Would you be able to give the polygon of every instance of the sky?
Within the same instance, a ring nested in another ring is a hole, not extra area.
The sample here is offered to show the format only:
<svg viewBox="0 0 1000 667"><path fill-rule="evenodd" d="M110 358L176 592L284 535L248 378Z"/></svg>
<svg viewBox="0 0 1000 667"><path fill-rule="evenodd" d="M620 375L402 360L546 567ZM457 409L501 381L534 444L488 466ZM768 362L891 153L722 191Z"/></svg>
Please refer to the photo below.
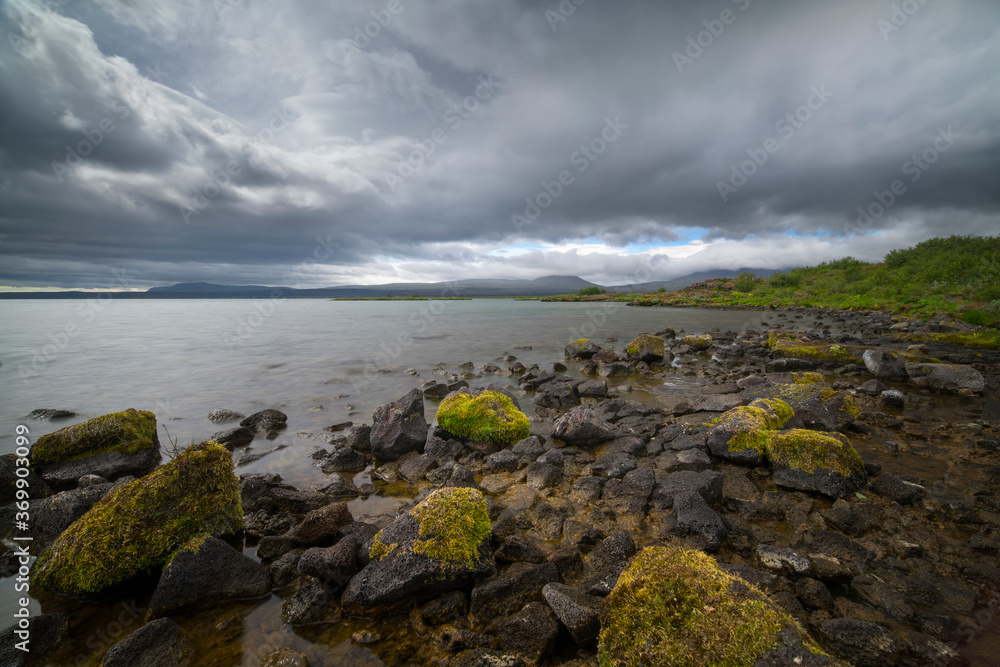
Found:
<svg viewBox="0 0 1000 667"><path fill-rule="evenodd" d="M605 285L671 278L706 269L795 267L850 256L877 262L889 251L940 235L997 235L1000 226L1000 4L993 0L721 0L692 3L583 0L363 0L341 1L183 0L0 0L0 289L137 289L189 281L316 287L349 284L575 275Z"/></svg>

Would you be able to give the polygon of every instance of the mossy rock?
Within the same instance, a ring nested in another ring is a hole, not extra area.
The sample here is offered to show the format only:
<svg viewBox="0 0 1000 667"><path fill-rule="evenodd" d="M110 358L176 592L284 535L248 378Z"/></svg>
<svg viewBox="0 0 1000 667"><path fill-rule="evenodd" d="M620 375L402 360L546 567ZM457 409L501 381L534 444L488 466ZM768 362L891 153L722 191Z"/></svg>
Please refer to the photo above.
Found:
<svg viewBox="0 0 1000 667"><path fill-rule="evenodd" d="M809 359L824 362L850 363L863 364L862 355L866 348L861 346L844 346L818 341L802 341L793 337L777 336L772 333L769 337L769 345L774 352L781 356Z"/></svg>
<svg viewBox="0 0 1000 667"><path fill-rule="evenodd" d="M793 429L788 431L773 434L767 442L767 455L773 467L773 476L776 484L800 490L818 492L833 497L846 497L857 491L867 483L867 476L862 459L846 437L839 433L827 433L803 429Z"/></svg>
<svg viewBox="0 0 1000 667"><path fill-rule="evenodd" d="M815 372L805 372L799 373L797 372L792 374L794 384L800 385L821 384L825 384L825 379L822 374Z"/></svg>
<svg viewBox="0 0 1000 667"><path fill-rule="evenodd" d="M713 343L713 338L708 334L704 334L700 335L686 335L676 341L678 346L686 346L690 347L696 351L701 351L709 349Z"/></svg>
<svg viewBox="0 0 1000 667"><path fill-rule="evenodd" d="M160 568L191 539L203 533L215 536L235 533L243 529L243 517L238 480L234 473L231 454L224 446L213 442L205 442L188 448L174 460L163 465L145 477L127 484L98 502L84 515L70 526L37 560L31 573L31 584L41 589L71 595L91 595L124 582L138 574Z"/></svg>
<svg viewBox="0 0 1000 667"><path fill-rule="evenodd" d="M641 334L626 346L626 353L632 358L649 363L650 362L659 361L664 358L666 349L665 340L661 337L649 334Z"/></svg>
<svg viewBox="0 0 1000 667"><path fill-rule="evenodd" d="M603 667L662 665L693 667L705 665L736 667L752 665L772 652L795 653L804 660L824 653L788 613L769 600L761 591L739 578L723 572L712 558L699 551L666 547L648 547L640 552L619 578L614 588L601 605L601 628L598 651L599 664ZM792 656L793 663L803 664Z"/></svg>
<svg viewBox="0 0 1000 667"><path fill-rule="evenodd" d="M764 462L768 442L775 429L780 428L794 416L792 408L781 399L758 399L747 406L739 406L728 411L721 416L708 436L708 444L712 455L734 462L749 465L758 465Z"/></svg>
<svg viewBox="0 0 1000 667"><path fill-rule="evenodd" d="M460 589L497 572L491 549L491 527L485 499L477 489L452 487L437 490L407 513L399 517L376 535L372 543L369 564L350 581L343 595L342 604L348 612L364 615L379 615L392 612L419 599L431 598L452 590Z"/></svg>
<svg viewBox="0 0 1000 667"><path fill-rule="evenodd" d="M460 438L508 446L528 437L530 433L530 424L526 415L517 408L509 397L499 392L486 390L475 396L462 392L453 393L444 399L437 410L436 417L439 426L448 432Z"/></svg>
<svg viewBox="0 0 1000 667"><path fill-rule="evenodd" d="M159 445L156 430L156 418L152 412L129 409L123 412L112 413L63 428L39 438L31 448L31 459L34 466L78 460L104 453L115 452L132 455L148 449L157 449Z"/></svg>

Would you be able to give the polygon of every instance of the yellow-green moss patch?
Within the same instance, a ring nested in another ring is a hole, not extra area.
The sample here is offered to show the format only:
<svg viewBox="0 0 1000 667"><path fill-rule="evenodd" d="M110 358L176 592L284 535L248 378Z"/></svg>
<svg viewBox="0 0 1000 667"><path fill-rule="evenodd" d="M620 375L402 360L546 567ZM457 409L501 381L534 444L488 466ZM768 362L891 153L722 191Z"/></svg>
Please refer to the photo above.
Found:
<svg viewBox="0 0 1000 667"><path fill-rule="evenodd" d="M727 442L729 452L735 452L753 450L762 455L766 453L766 445L771 433L769 422L773 417L773 413L763 407L753 406L741 406L728 411L720 417L716 427L734 432L733 436Z"/></svg>
<svg viewBox="0 0 1000 667"><path fill-rule="evenodd" d="M831 361L857 363L863 363L861 356L865 348L857 346L844 346L818 341L800 341L790 334L780 334L770 333L768 344L774 351L783 356L787 356L813 359L821 361Z"/></svg>
<svg viewBox="0 0 1000 667"><path fill-rule="evenodd" d="M129 409L123 412L112 413L69 426L39 438L31 449L31 457L34 464L56 463L81 459L108 452L115 451L127 454L135 454L143 450L157 448L159 444L156 435L156 418L152 412Z"/></svg>
<svg viewBox="0 0 1000 667"><path fill-rule="evenodd" d="M751 665L779 642L778 633L788 627L799 629L790 615L769 601L762 592L739 579L720 570L714 560L698 551L665 547L646 547L622 573L615 587L602 604L598 659L602 667L665 665L681 667L711 666L738 667Z"/></svg>
<svg viewBox="0 0 1000 667"><path fill-rule="evenodd" d="M407 514L418 523L418 536L412 545L402 546L397 543L386 544L382 540L382 530L375 536L370 553L372 560L381 560L399 549L412 551L437 560L446 568L474 568L480 557L480 545L490 536L491 526L485 500L478 490L470 488L447 488L434 491Z"/></svg>
<svg viewBox="0 0 1000 667"><path fill-rule="evenodd" d="M663 338L649 334L641 334L625 347L627 354L644 356L648 354L663 358L665 353L665 341Z"/></svg>
<svg viewBox="0 0 1000 667"><path fill-rule="evenodd" d="M761 408L768 414L764 415L767 426L771 429L779 429L794 417L794 410L789 404L780 399L761 398L757 399L750 403L748 407Z"/></svg>
<svg viewBox="0 0 1000 667"><path fill-rule="evenodd" d="M573 349L573 354L578 353L590 342L588 338L584 338L571 341L567 344L567 350Z"/></svg>
<svg viewBox="0 0 1000 667"><path fill-rule="evenodd" d="M484 391L476 397L465 393L457 393L445 398L438 408L436 416L439 426L455 436L472 440L508 446L528 437L530 430L529 420L524 413L520 411L506 395L493 391Z"/></svg>
<svg viewBox="0 0 1000 667"><path fill-rule="evenodd" d="M793 429L789 431L774 434L768 441L767 452L772 463L781 461L792 468L812 473L819 468L828 468L846 477L864 472L864 465L862 459L846 437L838 433L828 433L802 429Z"/></svg>
<svg viewBox="0 0 1000 667"><path fill-rule="evenodd" d="M190 447L172 461L163 465L145 477L127 484L94 505L86 514L71 525L37 560L32 571L31 584L42 589L73 595L89 595L123 582L140 573L163 566L174 553L192 539L204 533L216 536L238 532L244 526L238 482L234 473L231 454L224 446L212 441Z"/></svg>
<svg viewBox="0 0 1000 667"><path fill-rule="evenodd" d="M822 374L815 372L809 372L797 373L793 373L793 382L800 385L817 384L822 384L826 382Z"/></svg>

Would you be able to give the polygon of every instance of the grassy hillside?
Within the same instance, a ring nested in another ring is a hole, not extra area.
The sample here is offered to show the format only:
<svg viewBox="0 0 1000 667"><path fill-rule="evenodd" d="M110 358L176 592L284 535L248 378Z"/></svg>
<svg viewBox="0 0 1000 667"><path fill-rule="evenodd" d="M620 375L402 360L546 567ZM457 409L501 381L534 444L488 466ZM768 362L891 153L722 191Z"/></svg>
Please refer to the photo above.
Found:
<svg viewBox="0 0 1000 667"><path fill-rule="evenodd" d="M942 311L971 324L994 325L1000 320L1000 238L955 236L945 239L930 239L911 248L889 252L882 263L866 263L851 257L773 275L765 281L745 272L733 279L708 280L673 292L646 294L553 297L548 300L628 300L635 305L720 306L757 306L762 307L795 306L867 310L885 310L926 319Z"/></svg>

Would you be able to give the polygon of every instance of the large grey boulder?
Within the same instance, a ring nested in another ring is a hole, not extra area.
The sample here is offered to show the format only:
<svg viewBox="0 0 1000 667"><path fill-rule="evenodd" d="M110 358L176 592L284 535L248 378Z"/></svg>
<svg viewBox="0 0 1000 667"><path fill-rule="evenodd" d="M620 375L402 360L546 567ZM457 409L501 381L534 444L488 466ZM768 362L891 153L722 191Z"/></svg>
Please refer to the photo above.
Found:
<svg viewBox="0 0 1000 667"><path fill-rule="evenodd" d="M906 372L913 383L921 387L928 387L939 390L957 393L960 389L968 389L976 393L982 393L985 387L984 378L976 369L969 366L958 364L911 364L905 366Z"/></svg>
<svg viewBox="0 0 1000 667"><path fill-rule="evenodd" d="M372 428L369 437L372 454L380 461L392 461L411 451L422 451L428 435L428 426L425 420L423 396L419 389L414 389L394 402L381 406L374 411Z"/></svg>
<svg viewBox="0 0 1000 667"><path fill-rule="evenodd" d="M908 377L905 367L906 359L903 355L878 349L869 349L863 353L862 358L868 371L879 380L905 381Z"/></svg>

